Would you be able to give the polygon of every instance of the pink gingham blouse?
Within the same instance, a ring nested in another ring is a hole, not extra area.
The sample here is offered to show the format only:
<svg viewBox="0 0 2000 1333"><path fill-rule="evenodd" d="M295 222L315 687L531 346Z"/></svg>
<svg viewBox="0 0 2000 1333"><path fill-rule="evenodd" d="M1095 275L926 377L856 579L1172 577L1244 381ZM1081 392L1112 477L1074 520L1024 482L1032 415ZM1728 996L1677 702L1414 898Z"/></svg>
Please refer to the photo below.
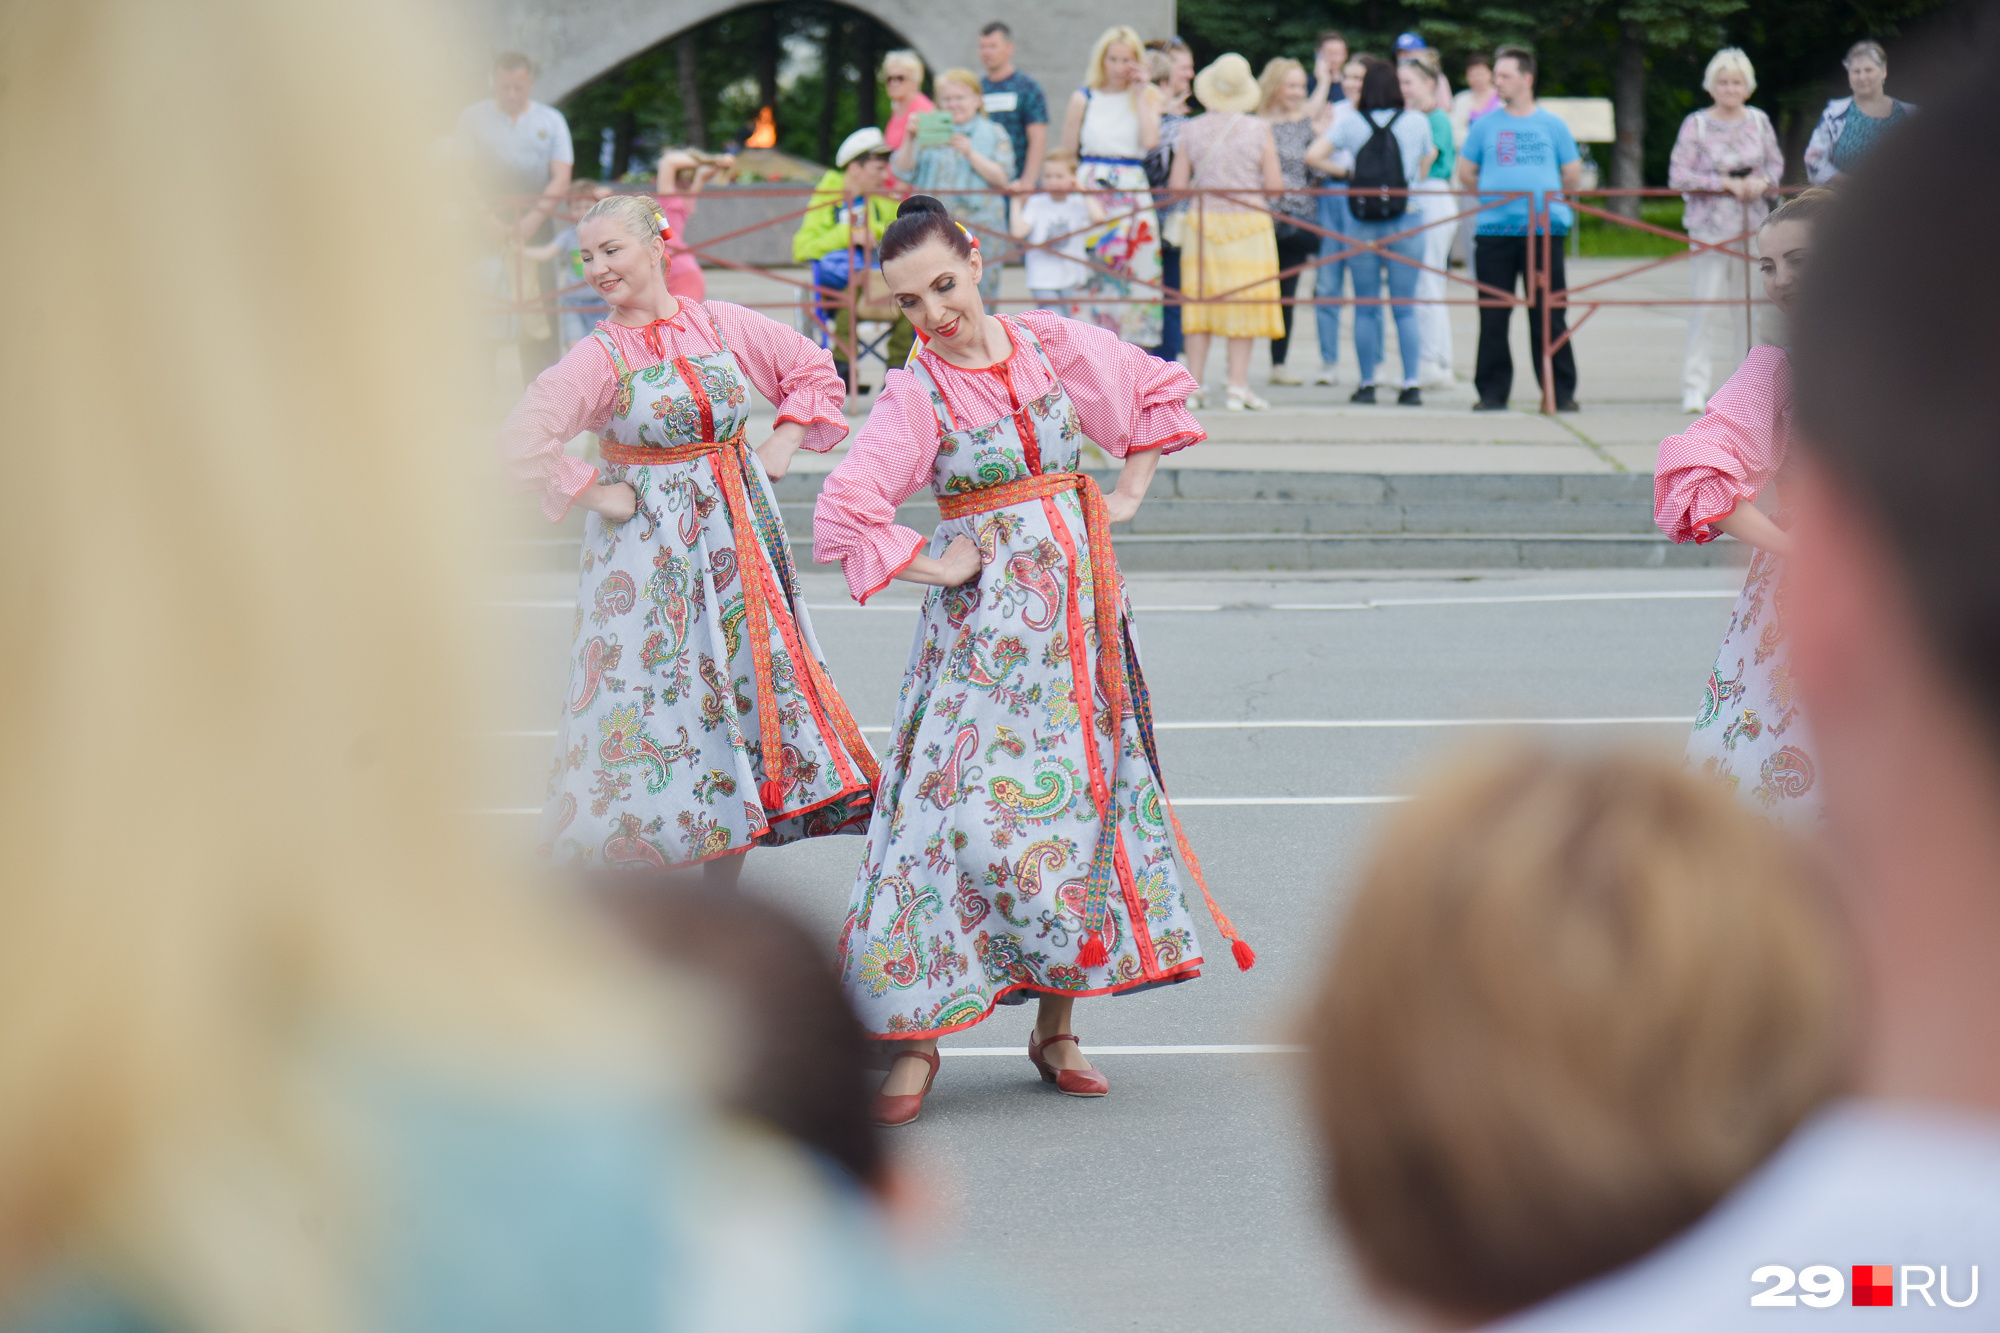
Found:
<svg viewBox="0 0 2000 1333"><path fill-rule="evenodd" d="M564 443L585 431L602 432L611 419L618 381L610 357L595 337L586 337L533 382L505 421L497 438L504 471L518 490L541 492L543 514L553 523L562 520L576 496L596 479L596 468L563 452ZM777 422L795 421L807 428L802 447L818 453L832 449L848 432L841 408L845 390L829 354L787 326L737 304L714 301L700 303L721 331L745 377L756 391L777 406ZM632 372L680 355L708 355L720 350L709 324L683 302L673 318L636 328L601 320Z"/></svg>
<svg viewBox="0 0 2000 1333"><path fill-rule="evenodd" d="M1684 432L1661 441L1655 475L1656 523L1675 543L1707 543L1718 535L1712 524L1732 512L1738 502L1755 496L1767 486L1783 464L1788 444L1790 409L1789 365L1786 353L1778 347L1760 346L1751 350L1740 368L1710 400L1708 411Z"/></svg>
<svg viewBox="0 0 2000 1333"><path fill-rule="evenodd" d="M898 505L930 484L942 434L927 391L908 369L887 373L881 395L845 458L826 479L814 513L815 561L841 563L852 594L864 604L923 550L928 538L894 521ZM1075 406L1084 435L1113 457L1156 448L1170 453L1207 437L1185 404L1197 382L1182 365L1156 358L1110 331L1040 310L1017 316L1040 339L1055 375ZM1054 384L1030 348L1017 339L1010 357L991 367L972 371L951 365L925 348L916 353L939 386L958 429L984 426L1049 391Z"/></svg>

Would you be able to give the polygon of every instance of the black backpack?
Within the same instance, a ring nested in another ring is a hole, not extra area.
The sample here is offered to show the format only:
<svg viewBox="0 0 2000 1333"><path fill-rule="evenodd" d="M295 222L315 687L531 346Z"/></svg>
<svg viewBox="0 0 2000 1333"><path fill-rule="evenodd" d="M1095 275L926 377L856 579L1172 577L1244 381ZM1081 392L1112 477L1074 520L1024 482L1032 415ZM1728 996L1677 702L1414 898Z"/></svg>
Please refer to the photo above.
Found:
<svg viewBox="0 0 2000 1333"><path fill-rule="evenodd" d="M1352 214L1360 220L1381 221L1401 217L1408 208L1408 196L1383 193L1367 194L1362 192L1408 189L1409 183L1405 175L1400 146L1392 132L1397 116L1386 125L1374 124L1371 114L1368 119L1373 131L1367 141L1356 153L1349 183L1351 191L1349 201Z"/></svg>

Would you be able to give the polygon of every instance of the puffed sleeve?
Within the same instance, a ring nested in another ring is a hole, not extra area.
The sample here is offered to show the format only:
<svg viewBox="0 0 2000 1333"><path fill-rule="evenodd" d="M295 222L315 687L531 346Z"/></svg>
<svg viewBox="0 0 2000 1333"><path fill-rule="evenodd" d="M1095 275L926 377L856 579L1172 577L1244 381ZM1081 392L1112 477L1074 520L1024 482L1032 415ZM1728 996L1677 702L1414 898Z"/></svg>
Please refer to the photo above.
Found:
<svg viewBox="0 0 2000 1333"><path fill-rule="evenodd" d="M1786 443L1785 411L1789 398L1789 369L1783 350L1762 345L1752 350L1740 368L1710 401L1708 411L1686 431L1662 441L1655 470L1656 523L1675 543L1706 543L1719 534L1709 525L1731 513L1739 502L1759 494L1782 464Z"/></svg>
<svg viewBox="0 0 2000 1333"><path fill-rule="evenodd" d="M496 440L504 472L517 491L540 491L543 515L552 523L561 521L576 497L595 480L598 471L589 464L564 452L565 443L585 431L600 431L609 423L616 394L616 372L596 337L579 340L562 359L535 379L503 423Z"/></svg>
<svg viewBox="0 0 2000 1333"><path fill-rule="evenodd" d="M1084 434L1108 453L1121 459L1131 452L1157 448L1168 454L1205 439L1207 434L1185 404L1198 383L1180 363L1160 359L1104 329L1043 311L1028 311L1022 316L1043 344L1056 375L1076 408Z"/></svg>
<svg viewBox="0 0 2000 1333"><path fill-rule="evenodd" d="M913 529L895 523L896 508L930 481L940 440L938 422L927 395L909 371L891 370L865 424L854 438L847 455L826 478L814 510L814 560L823 563L840 562L853 596L863 605L921 552L927 540Z"/></svg>
<svg viewBox="0 0 2000 1333"><path fill-rule="evenodd" d="M738 363L755 389L777 407L777 422L796 422L806 428L801 447L812 452L828 452L847 435L848 427L842 412L845 385L834 369L831 353L788 327L756 311L727 302L703 302L720 327Z"/></svg>

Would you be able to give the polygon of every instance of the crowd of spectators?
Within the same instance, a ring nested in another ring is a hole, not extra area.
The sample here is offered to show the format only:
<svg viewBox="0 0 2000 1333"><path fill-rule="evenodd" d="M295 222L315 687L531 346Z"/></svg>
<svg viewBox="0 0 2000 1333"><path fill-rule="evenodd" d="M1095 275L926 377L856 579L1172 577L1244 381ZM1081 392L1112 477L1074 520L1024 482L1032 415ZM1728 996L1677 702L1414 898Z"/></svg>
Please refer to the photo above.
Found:
<svg viewBox="0 0 2000 1333"><path fill-rule="evenodd" d="M1455 92L1436 52L1415 32L1397 38L1391 59L1352 50L1341 32L1320 33L1309 66L1281 55L1248 80L1242 56L1227 52L1199 73L1186 42L1113 26L1098 38L1053 133L1050 101L1040 82L1016 67L1012 30L997 19L979 30L979 68L930 73L914 50L891 51L880 62L888 121L846 139L799 226L793 254L825 289L859 288L867 318L898 326L870 350L895 365L912 342L907 323L866 278L866 258L887 211L859 203L872 193L937 195L989 254L981 295L997 302L1006 263L1025 265L1034 302L1106 328L1202 375L1209 338L1229 342L1223 407L1251 411L1269 406L1247 379L1254 341L1268 339L1271 385L1305 384L1291 346L1300 289L1312 291L1322 387L1340 383L1342 303L1351 304L1352 403L1422 404L1422 390L1455 387L1450 272L1525 302L1535 382L1542 380L1543 305L1527 274L1539 268L1550 292L1567 290L1565 247L1584 162L1567 123L1537 102L1537 59L1521 46L1469 57ZM1672 153L1668 186L1684 192L1690 297L1681 407L1702 412L1713 381L1718 336L1731 352L1780 336L1773 309L1744 300L1757 225L1775 201L1786 163L1769 116L1749 103L1757 82L1749 58L1733 47L1716 53L1702 79L1712 104L1685 117ZM531 201L494 220L517 249L497 248L485 281L516 312L503 317L530 374L585 332L602 304L578 284L563 226L607 188L570 178L573 153L561 112L532 100L532 67L512 52L495 63L492 97L464 111L457 141L491 192ZM1863 40L1844 61L1852 95L1828 103L1803 158L1811 181L1833 180L1914 107L1886 93L1887 52ZM1506 409L1515 379L1507 334L1514 302L1482 304L1472 380L1479 412ZM662 155L656 189L684 255L682 232L708 182L728 178L734 162L677 147ZM1575 410L1578 370L1563 306L1547 311L1556 409ZM672 289L697 300L705 286L692 256L673 262ZM850 339L844 302L823 307L829 338ZM1400 364L1378 385L1391 320ZM553 288L558 322L537 312Z"/></svg>

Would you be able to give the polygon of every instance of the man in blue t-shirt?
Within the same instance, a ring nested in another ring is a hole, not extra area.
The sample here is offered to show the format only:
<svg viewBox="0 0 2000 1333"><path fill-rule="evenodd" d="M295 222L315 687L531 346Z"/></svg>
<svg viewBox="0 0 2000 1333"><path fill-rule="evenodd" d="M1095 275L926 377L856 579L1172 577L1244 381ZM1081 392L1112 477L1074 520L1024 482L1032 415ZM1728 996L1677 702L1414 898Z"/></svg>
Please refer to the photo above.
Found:
<svg viewBox="0 0 2000 1333"><path fill-rule="evenodd" d="M982 83L984 113L1010 135L1018 174L1008 187L1018 194L1029 194L1038 189L1040 167L1047 148L1048 114L1046 98L1039 82L1013 67L1014 45L1008 25L994 20L980 29L978 49L984 72Z"/></svg>
<svg viewBox="0 0 2000 1333"><path fill-rule="evenodd" d="M1459 178L1462 188L1481 190L1481 205L1496 205L1477 214L1474 251L1475 277L1481 284L1511 292L1526 276L1532 216L1534 237L1547 238L1536 245L1536 259L1547 264L1551 291L1567 290L1562 241L1573 219L1569 205L1549 193L1559 190L1572 197L1581 184L1581 162L1574 138L1562 120L1536 106L1534 92L1536 61L1526 49L1502 46L1493 63L1494 88L1503 106L1475 121L1460 151ZM1482 307L1474 381L1478 396L1474 411L1504 410L1512 387L1513 367L1507 339L1512 307ZM1559 411L1575 411L1576 373L1572 347L1565 341L1551 357L1556 405ZM1543 342L1539 293L1531 292L1530 337L1536 383L1542 383ZM1550 312L1550 338L1560 340L1566 328L1565 311L1559 306ZM1532 191L1531 197L1499 202L1504 195Z"/></svg>

